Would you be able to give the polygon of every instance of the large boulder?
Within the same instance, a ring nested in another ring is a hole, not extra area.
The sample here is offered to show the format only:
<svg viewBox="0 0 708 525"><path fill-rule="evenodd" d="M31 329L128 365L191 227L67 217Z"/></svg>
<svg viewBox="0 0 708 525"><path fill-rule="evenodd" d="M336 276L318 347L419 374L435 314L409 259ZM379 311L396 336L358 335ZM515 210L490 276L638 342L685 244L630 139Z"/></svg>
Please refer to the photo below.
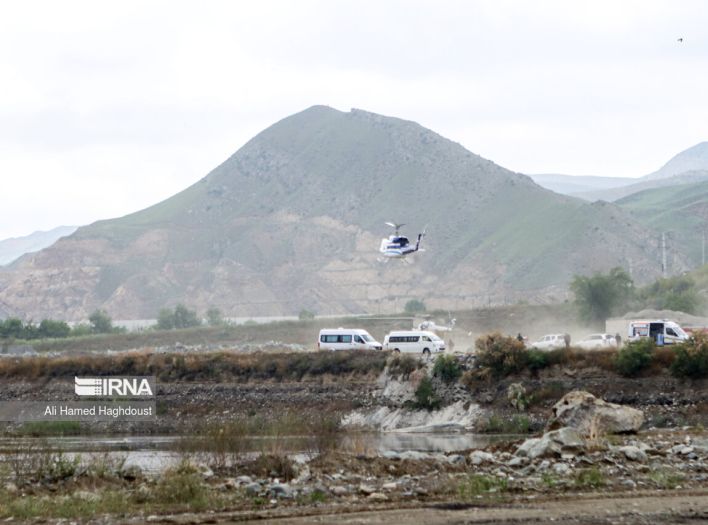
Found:
<svg viewBox="0 0 708 525"><path fill-rule="evenodd" d="M567 394L553 406L553 414L546 427L547 431L563 427L572 427L584 436L593 439L604 434L635 433L640 429L644 421L644 415L641 410L606 402L585 391L574 391Z"/></svg>

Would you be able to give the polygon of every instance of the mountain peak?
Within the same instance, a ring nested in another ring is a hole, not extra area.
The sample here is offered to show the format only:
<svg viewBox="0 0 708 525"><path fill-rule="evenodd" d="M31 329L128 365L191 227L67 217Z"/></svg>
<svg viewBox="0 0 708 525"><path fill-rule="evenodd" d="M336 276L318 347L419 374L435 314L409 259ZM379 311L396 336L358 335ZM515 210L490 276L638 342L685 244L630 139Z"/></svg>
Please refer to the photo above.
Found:
<svg viewBox="0 0 708 525"><path fill-rule="evenodd" d="M655 179L671 177L677 175L690 171L708 170L708 141L703 141L679 153L673 157L663 166L657 171L646 176L645 179Z"/></svg>

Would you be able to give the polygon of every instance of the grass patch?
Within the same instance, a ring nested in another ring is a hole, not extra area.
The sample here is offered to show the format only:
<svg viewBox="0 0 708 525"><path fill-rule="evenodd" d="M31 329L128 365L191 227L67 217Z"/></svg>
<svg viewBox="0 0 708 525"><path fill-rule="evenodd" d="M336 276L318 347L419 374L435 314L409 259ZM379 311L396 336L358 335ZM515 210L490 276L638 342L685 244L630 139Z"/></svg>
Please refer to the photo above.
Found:
<svg viewBox="0 0 708 525"><path fill-rule="evenodd" d="M494 415L481 422L481 424L476 430L481 433L500 434L526 434L533 431L531 420L526 415L515 415L510 418L504 418Z"/></svg>
<svg viewBox="0 0 708 525"><path fill-rule="evenodd" d="M600 469L596 467L591 467L591 468L579 470L575 475L574 481L576 486L580 488L592 488L594 489L602 487L606 484L606 480Z"/></svg>
<svg viewBox="0 0 708 525"><path fill-rule="evenodd" d="M508 491L508 479L491 475L477 474L471 474L458 485L458 494L461 500L470 500L491 493L502 493Z"/></svg>
<svg viewBox="0 0 708 525"><path fill-rule="evenodd" d="M658 488L672 490L678 487L685 479L684 475L662 468L651 470L648 476L649 480Z"/></svg>

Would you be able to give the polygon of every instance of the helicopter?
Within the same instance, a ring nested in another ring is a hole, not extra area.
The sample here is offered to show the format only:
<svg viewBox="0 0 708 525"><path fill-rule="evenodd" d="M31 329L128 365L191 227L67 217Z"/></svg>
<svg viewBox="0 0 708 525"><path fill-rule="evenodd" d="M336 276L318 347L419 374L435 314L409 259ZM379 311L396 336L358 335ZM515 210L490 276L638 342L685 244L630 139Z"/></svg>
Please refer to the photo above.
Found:
<svg viewBox="0 0 708 525"><path fill-rule="evenodd" d="M394 229L394 234L386 238L382 239L379 250L384 258L392 258L403 259L407 256L418 251L423 251L420 247L421 239L425 234L425 230L418 234L415 245L411 244L407 237L400 235L399 231L401 227L405 225L391 222L384 223Z"/></svg>

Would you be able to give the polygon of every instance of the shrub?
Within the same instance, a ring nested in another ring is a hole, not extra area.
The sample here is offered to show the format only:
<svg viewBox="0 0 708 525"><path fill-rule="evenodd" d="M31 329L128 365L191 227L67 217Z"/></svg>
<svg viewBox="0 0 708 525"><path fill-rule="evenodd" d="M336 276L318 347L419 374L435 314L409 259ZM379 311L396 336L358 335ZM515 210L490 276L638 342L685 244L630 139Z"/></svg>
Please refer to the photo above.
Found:
<svg viewBox="0 0 708 525"><path fill-rule="evenodd" d="M95 310L89 317L89 321L91 325L92 331L95 333L109 333L113 331L112 319L105 310Z"/></svg>
<svg viewBox="0 0 708 525"><path fill-rule="evenodd" d="M194 508L201 508L205 500L206 493L206 489L196 468L187 462L185 460L177 466L165 472L161 478L155 490L155 495L159 503L186 504Z"/></svg>
<svg viewBox="0 0 708 525"><path fill-rule="evenodd" d="M653 354L656 348L655 342L647 337L638 341L631 342L624 346L617 354L615 361L615 368L620 375L627 377L634 377L638 375L651 364Z"/></svg>
<svg viewBox="0 0 708 525"><path fill-rule="evenodd" d="M305 320L311 320L315 319L315 313L306 309L302 309L299 313L298 315L298 319L302 321Z"/></svg>
<svg viewBox="0 0 708 525"><path fill-rule="evenodd" d="M489 368L496 377L501 377L521 371L526 365L528 361L528 352L523 343L512 337L504 336L498 332L478 338L475 344L477 351L477 356L479 364L484 367Z"/></svg>
<svg viewBox="0 0 708 525"><path fill-rule="evenodd" d="M437 409L441 403L435 392L432 382L429 377L425 376L421 381L414 394L415 396L415 408L429 410Z"/></svg>
<svg viewBox="0 0 708 525"><path fill-rule="evenodd" d="M412 314L425 312L426 308L425 304L421 301L416 299L412 299L407 302L404 307L405 313Z"/></svg>
<svg viewBox="0 0 708 525"><path fill-rule="evenodd" d="M679 377L686 377L696 379L708 377L708 337L704 334L695 334L690 340L675 347L675 357L670 367L672 375Z"/></svg>
<svg viewBox="0 0 708 525"><path fill-rule="evenodd" d="M578 487L585 488L598 488L606 484L606 481L601 471L596 467L586 469L582 469L578 471L575 477L575 483Z"/></svg>
<svg viewBox="0 0 708 525"><path fill-rule="evenodd" d="M252 464L253 472L262 477L276 477L288 481L293 480L296 476L296 472L292 462L287 456L276 454L260 454Z"/></svg>
<svg viewBox="0 0 708 525"><path fill-rule="evenodd" d="M462 374L462 368L454 356L450 355L451 356L439 355L436 360L433 369L433 376L440 378L443 381L449 383L456 381Z"/></svg>
<svg viewBox="0 0 708 525"><path fill-rule="evenodd" d="M406 355L395 355L388 361L388 368L390 376L394 376L407 378L414 371L421 367L421 363L420 360L412 356Z"/></svg>
<svg viewBox="0 0 708 525"><path fill-rule="evenodd" d="M550 366L549 353L536 349L532 349L528 350L527 357L527 365L530 370L534 371L542 369Z"/></svg>

